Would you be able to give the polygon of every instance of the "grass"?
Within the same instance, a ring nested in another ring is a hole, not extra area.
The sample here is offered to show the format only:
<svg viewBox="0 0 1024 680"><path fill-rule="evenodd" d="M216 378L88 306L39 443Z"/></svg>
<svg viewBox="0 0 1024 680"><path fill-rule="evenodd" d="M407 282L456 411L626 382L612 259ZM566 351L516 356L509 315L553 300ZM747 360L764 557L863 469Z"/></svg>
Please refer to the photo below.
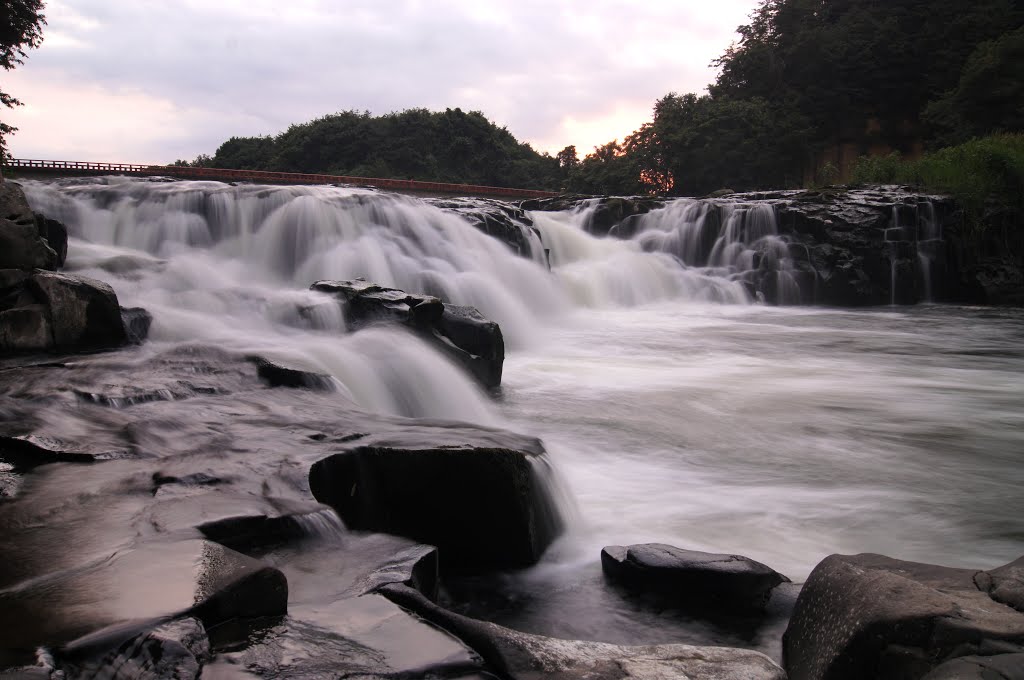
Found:
<svg viewBox="0 0 1024 680"><path fill-rule="evenodd" d="M984 219L988 206L994 202L1024 213L1024 133L1007 133L974 139L965 143L931 152L916 160L906 160L896 153L883 157L861 157L855 166L852 179L856 183L909 184L931 191L951 194L963 208L969 224L978 229L985 229Z"/></svg>

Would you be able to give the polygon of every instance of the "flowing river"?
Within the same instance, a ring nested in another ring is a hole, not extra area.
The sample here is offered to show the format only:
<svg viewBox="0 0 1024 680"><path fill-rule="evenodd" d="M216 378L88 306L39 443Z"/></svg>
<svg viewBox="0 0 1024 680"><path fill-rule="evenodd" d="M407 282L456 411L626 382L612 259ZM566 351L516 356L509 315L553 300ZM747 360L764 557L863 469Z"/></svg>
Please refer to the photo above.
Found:
<svg viewBox="0 0 1024 680"><path fill-rule="evenodd" d="M762 209L737 207L735 214L758 228L725 225L713 262L689 267L662 230L687 204L669 205L635 240L596 239L581 230L588 211L532 214L537 233L523 227L532 252L520 257L457 214L416 199L327 187L274 188L107 179L25 184L33 208L65 222L72 233L67 268L110 282L124 306L143 306L155 316L149 343L157 348L200 341L263 354L334 376L342 393L369 410L398 416L444 418L506 428L543 438L566 491L570 528L534 569L501 578L496 597L492 583L475 594L495 619L546 633L621 642L658 642L675 635L656 621L593 599L601 546L656 541L693 549L748 555L800 581L828 553L880 552L898 558L957 566L992 567L1019 557L1024 538L1024 311L935 305L850 310L757 304L740 282L756 241L784 251ZM475 307L502 326L508 348L501 394L485 395L454 366L412 336L381 328L341 336L345 323L329 300L307 289L316 279L357 277Z"/></svg>

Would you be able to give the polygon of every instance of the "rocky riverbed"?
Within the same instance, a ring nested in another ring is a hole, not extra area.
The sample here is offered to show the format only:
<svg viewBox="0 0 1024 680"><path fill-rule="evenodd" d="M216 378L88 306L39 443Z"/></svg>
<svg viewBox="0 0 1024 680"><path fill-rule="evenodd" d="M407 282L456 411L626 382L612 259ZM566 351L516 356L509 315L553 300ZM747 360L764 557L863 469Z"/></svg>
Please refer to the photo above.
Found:
<svg viewBox="0 0 1024 680"><path fill-rule="evenodd" d="M755 301L869 304L977 296L982 279L948 253L955 210L941 199L894 189L848 192L844 198L778 194L665 204L628 199L508 206L496 202L427 204L359 191L114 181L29 185L28 193L41 218L6 182L2 234L23 253L0 272L3 357L0 361L0 528L5 554L0 582L0 677L262 677L863 678L1018 677L1024 645L1024 578L1020 562L998 566L1021 527L1011 520L990 543L1000 549L955 569L873 555L833 556L792 579L745 555L707 551L695 524L686 543L604 544L604 576L590 579L570 565L590 503L557 438L546 433L580 392L569 391L524 422L518 413L548 401L542 393L522 401L523 383L508 374L544 360L548 328L573 311L603 319L605 346L575 345L594 361L616 352L613 317L632 306L682 298L731 308ZM531 620L513 600L525 592L514 583L555 569L575 585L551 598L573 604ZM609 642L607 631L572 642L576 613L618 618L629 644ZM575 372L621 427L658 431L629 416L627 404L601 399L602 382ZM589 405L569 418L593 418L603 448L619 445ZM545 368L554 385L578 360L563 356ZM642 639L642 620L672 632L675 639ZM764 477L732 492L736 497L777 484ZM1012 450L1014 409L1007 401L1005 442ZM656 417L660 401L648 391L643 397ZM666 446L648 439L651 461ZM662 351L650 336L641 355ZM632 524L636 541L653 532ZM631 457L629 449L591 454ZM678 440L666 447L699 453Z"/></svg>

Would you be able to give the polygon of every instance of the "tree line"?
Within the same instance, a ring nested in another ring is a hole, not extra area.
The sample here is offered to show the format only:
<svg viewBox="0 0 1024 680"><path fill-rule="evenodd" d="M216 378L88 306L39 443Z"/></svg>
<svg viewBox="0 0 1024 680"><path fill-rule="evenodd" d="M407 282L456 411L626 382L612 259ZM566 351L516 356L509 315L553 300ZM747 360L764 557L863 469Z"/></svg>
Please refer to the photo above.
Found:
<svg viewBox="0 0 1024 680"><path fill-rule="evenodd" d="M761 0L731 46L713 64L720 72L705 94L667 94L653 105L653 120L625 138L598 147L581 159L572 145L553 156L536 151L477 112L412 110L378 116L348 110L293 127L274 137L235 137L193 163L230 168L327 173L537 188L595 194L635 194L700 195L724 188L743 190L792 187L850 176L858 156L897 153L911 156L992 133L1024 131L1024 0Z"/></svg>

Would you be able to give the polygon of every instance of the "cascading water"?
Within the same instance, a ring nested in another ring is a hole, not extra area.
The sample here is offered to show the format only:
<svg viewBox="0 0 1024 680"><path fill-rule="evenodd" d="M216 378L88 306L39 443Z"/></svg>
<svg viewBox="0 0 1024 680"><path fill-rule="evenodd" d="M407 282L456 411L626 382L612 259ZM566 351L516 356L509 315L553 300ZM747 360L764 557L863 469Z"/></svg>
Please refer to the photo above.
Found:
<svg viewBox="0 0 1024 680"><path fill-rule="evenodd" d="M661 252L673 255L686 265L707 276L740 282L754 297L785 305L801 303L802 299L788 244L778 233L774 208L768 204L749 204L741 202L679 199L639 217L633 227L634 233L619 235L630 236L646 251Z"/></svg>
<svg viewBox="0 0 1024 680"><path fill-rule="evenodd" d="M927 302L932 302L935 276L935 265L940 259L944 246L941 223L937 218L934 203L926 199L909 205L893 205L890 224L884 233L885 248L890 262L890 304L895 305L901 300L911 302L921 299Z"/></svg>

